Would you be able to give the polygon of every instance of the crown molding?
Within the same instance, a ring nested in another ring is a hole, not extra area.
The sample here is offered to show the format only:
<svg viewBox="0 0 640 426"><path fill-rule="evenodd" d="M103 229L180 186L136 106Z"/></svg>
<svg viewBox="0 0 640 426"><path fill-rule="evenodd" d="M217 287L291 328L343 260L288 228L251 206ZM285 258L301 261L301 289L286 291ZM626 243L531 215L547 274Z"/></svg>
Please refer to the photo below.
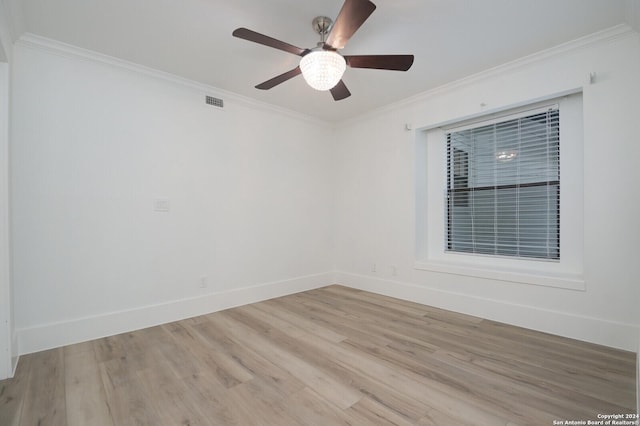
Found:
<svg viewBox="0 0 640 426"><path fill-rule="evenodd" d="M433 98L500 75L536 63L594 46L611 42L628 37L637 37L638 33L633 28L626 24L620 24L610 28L587 35L517 59L456 80L393 103L368 112L353 118L337 123L336 127L341 127L380 115L401 108L409 107Z"/></svg>
<svg viewBox="0 0 640 426"><path fill-rule="evenodd" d="M226 104L233 103L239 104L254 109L274 113L328 128L332 127L331 123L291 110L277 106L193 80L185 78L169 73L87 49L79 47L31 33L25 33L16 41L15 45L36 50L64 57L98 63L161 80L174 85L208 95L224 99Z"/></svg>
<svg viewBox="0 0 640 426"><path fill-rule="evenodd" d="M292 110L280 107L232 92L169 73L128 61L30 33L25 33L16 41L16 45L46 51L53 54L100 63L162 80L166 82L217 97L255 109L280 114L298 120L329 128L338 128L391 111L423 102L433 97L447 93L531 64L603 43L607 43L630 36L640 35L629 24L620 24L615 26L520 58L445 84L343 121L331 122L312 117Z"/></svg>

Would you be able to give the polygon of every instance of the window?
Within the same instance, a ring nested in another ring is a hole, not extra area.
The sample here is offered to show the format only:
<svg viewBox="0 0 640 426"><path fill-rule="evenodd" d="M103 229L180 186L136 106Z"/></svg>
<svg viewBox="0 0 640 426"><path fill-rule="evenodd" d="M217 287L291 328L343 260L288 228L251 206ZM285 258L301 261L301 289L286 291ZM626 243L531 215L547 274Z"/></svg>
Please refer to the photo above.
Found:
<svg viewBox="0 0 640 426"><path fill-rule="evenodd" d="M578 91L505 108L484 114L461 117L440 115L446 120L427 125L416 132L416 159L415 186L416 194L415 237L416 269L455 275L580 290L585 290L583 257L584 249L584 192L582 94Z"/></svg>
<svg viewBox="0 0 640 426"><path fill-rule="evenodd" d="M554 106L540 111L529 111L514 117L504 117L490 123L484 122L446 132L447 156L446 251L555 260L560 258L560 117L558 107Z"/></svg>

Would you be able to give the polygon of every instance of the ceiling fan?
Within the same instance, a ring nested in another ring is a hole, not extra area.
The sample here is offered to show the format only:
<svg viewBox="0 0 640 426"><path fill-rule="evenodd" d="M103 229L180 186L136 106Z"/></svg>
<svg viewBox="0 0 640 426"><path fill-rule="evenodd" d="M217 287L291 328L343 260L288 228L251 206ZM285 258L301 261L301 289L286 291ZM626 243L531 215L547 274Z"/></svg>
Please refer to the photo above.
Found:
<svg viewBox="0 0 640 426"><path fill-rule="evenodd" d="M239 28L233 31L232 35L236 37L288 52L301 57L300 64L293 69L255 86L257 89L268 90L298 75L302 74L309 85L317 90L329 90L336 101L348 98L351 94L342 80L342 76L347 66L354 68L363 68L387 70L406 71L410 68L414 60L414 55L341 55L338 51L344 48L348 41L373 12L376 7L370 0L345 0L335 22L324 16L316 17L312 23L315 31L320 34L321 40L316 47L311 49L301 48L245 28Z"/></svg>

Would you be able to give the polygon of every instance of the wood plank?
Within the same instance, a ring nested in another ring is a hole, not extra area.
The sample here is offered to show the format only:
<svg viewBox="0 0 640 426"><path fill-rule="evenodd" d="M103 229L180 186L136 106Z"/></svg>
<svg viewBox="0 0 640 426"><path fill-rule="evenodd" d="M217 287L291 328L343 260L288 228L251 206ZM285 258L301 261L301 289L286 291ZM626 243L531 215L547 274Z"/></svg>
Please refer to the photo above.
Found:
<svg viewBox="0 0 640 426"><path fill-rule="evenodd" d="M23 409L23 405L30 381L30 376L32 372L32 365L33 355L25 355L20 358L14 377L12 378L0 381L0 425L13 426L19 425Z"/></svg>
<svg viewBox="0 0 640 426"><path fill-rule="evenodd" d="M147 395L153 396L149 399L147 406L152 407L156 415L162 420L163 424L188 425L205 425L209 424L205 417L202 415L196 402L193 398L188 397L189 394L184 382L177 376L169 365L161 363L150 369L140 370L136 372L136 376L140 382L142 391Z"/></svg>
<svg viewBox="0 0 640 426"><path fill-rule="evenodd" d="M94 425L99 426L114 426L108 406L99 368L92 345L73 345L64 348L64 364L66 396L67 425L74 426Z"/></svg>
<svg viewBox="0 0 640 426"><path fill-rule="evenodd" d="M255 348L271 361L283 367L290 373L315 390L324 397L342 408L347 408L356 402L361 398L361 394L343 383L337 378L331 376L315 368L309 363L274 344L250 327L237 320L242 317L237 311L227 311L216 317L225 327L231 330L246 344Z"/></svg>
<svg viewBox="0 0 640 426"><path fill-rule="evenodd" d="M225 401L228 389L220 387L218 383L211 380L209 375L204 372L202 374L182 379L185 395L196 407L201 416L209 421L212 425L231 425L236 424L233 412Z"/></svg>
<svg viewBox="0 0 640 426"><path fill-rule="evenodd" d="M287 404L288 411L298 424L309 425L340 425L347 426L355 424L355 419L350 418L348 411L344 411L339 409L321 395L315 392L313 389L307 387L288 398Z"/></svg>
<svg viewBox="0 0 640 426"><path fill-rule="evenodd" d="M287 408L288 404L284 402L283 396L278 392L274 392L275 388L271 386L259 378L255 378L230 389L225 396L224 403L228 407L233 417L229 423L223 424L246 425L261 425L268 426L272 425L295 426L302 424L294 419Z"/></svg>
<svg viewBox="0 0 640 426"><path fill-rule="evenodd" d="M277 301L267 301L255 304L255 308L263 310L274 318L278 318L285 321L302 328L315 335L336 343L345 340L347 337L341 334L337 333L310 320L303 315L299 315L283 310Z"/></svg>
<svg viewBox="0 0 640 426"><path fill-rule="evenodd" d="M42 425L61 426L66 425L65 382L63 349L59 348L31 354L31 372L25 398L19 425Z"/></svg>
<svg viewBox="0 0 640 426"><path fill-rule="evenodd" d="M214 347L212 350L222 352L248 371L255 377L259 377L268 382L273 386L277 387L279 391L285 394L290 394L298 391L304 387L304 383L292 375L283 368L275 364L237 339L230 330L226 330L218 324L212 322L214 315L206 322L193 327L197 334Z"/></svg>
<svg viewBox="0 0 640 426"><path fill-rule="evenodd" d="M194 358L193 367L186 371L180 373L181 377L197 375L201 375L205 372L225 388L229 388L252 379L254 376L244 367L225 353L214 349L198 338L197 334L181 323L173 323L162 327L173 337L180 348L185 348L189 353L188 357L182 350L172 353L171 357L174 361L174 367L180 367L180 363L183 363L190 358Z"/></svg>
<svg viewBox="0 0 640 426"><path fill-rule="evenodd" d="M105 362L114 359L118 359L126 356L127 352L123 345L122 335L114 335L88 342L92 344L98 362Z"/></svg>
<svg viewBox="0 0 640 426"><path fill-rule="evenodd" d="M270 339L280 347L300 357L310 363L315 368L323 371L333 377L340 377L344 383L349 383L352 388L358 390L363 396L367 396L389 410L396 413L400 416L410 419L417 419L424 415L431 407L425 405L421 402L408 398L394 388L385 384L384 380L380 380L373 375L363 375L346 365L334 359L335 345L325 342L317 337L310 334L301 334L301 330L296 331L289 335L279 330L271 330Z"/></svg>
<svg viewBox="0 0 640 426"><path fill-rule="evenodd" d="M141 425L154 424L161 425L162 421L158 416L151 402L152 395L146 394L137 377L137 371L127 357L123 357L99 363L100 372L105 392L106 403L108 404L114 425Z"/></svg>
<svg viewBox="0 0 640 426"><path fill-rule="evenodd" d="M397 413L396 411L392 410L368 397L365 397L346 410L350 418L354 419L354 424L361 425L365 424L380 425L409 426L415 424L410 419Z"/></svg>

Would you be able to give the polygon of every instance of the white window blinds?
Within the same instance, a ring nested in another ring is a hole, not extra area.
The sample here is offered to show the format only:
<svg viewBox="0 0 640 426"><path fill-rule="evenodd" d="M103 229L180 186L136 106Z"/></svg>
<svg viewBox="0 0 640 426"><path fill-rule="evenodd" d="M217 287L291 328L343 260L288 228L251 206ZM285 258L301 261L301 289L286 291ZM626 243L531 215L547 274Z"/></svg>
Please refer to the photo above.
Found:
<svg viewBox="0 0 640 426"><path fill-rule="evenodd" d="M548 107L543 109L451 130L447 132L447 150L446 251L555 260L560 259L560 204L559 111L557 107Z"/></svg>

